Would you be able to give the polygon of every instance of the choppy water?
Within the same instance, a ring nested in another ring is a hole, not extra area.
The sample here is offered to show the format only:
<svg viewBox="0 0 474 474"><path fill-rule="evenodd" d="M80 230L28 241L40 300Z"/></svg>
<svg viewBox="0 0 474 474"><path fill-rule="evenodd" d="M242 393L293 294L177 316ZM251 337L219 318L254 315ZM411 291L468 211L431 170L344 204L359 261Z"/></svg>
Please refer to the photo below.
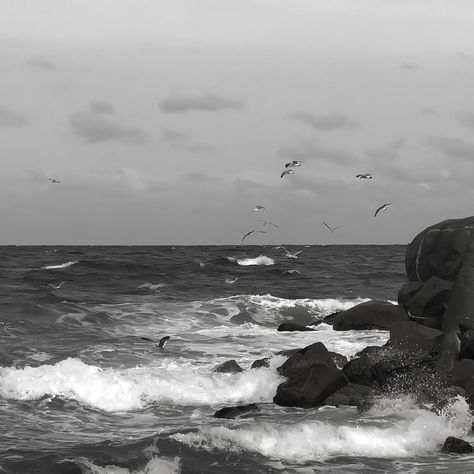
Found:
<svg viewBox="0 0 474 474"><path fill-rule="evenodd" d="M456 457L439 453L446 436L453 435L469 440L472 421L466 401L458 399L440 416L407 397L379 400L371 411L359 415L354 407L307 409L277 407L271 401L282 379L275 369L286 359L276 352L321 341L331 350L350 357L365 346L384 344L389 334L383 331L336 332L322 323L315 332L285 333L275 331L279 324L293 316L304 324L371 298L393 301L404 280L404 246L326 246L290 247L293 251L304 249L297 259L288 258L276 247L0 247L0 469L9 473L184 473L435 472L458 473L474 471L474 456ZM259 410L237 420L213 419L213 412L225 406L257 402ZM235 374L212 372L217 364L234 358L245 371ZM253 360L271 356L270 368L249 369ZM142 336L157 340L168 334L170 339L162 352Z"/></svg>

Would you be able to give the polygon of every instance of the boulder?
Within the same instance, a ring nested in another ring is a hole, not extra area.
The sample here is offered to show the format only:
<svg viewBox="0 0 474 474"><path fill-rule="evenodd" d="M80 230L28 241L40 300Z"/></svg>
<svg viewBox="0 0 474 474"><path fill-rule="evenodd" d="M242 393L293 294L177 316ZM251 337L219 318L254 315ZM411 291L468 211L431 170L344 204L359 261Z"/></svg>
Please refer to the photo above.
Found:
<svg viewBox="0 0 474 474"><path fill-rule="evenodd" d="M293 352L290 356L277 370L282 376L288 376L291 372L300 368L306 368L316 363L326 365L329 367L337 369L329 351L327 349L320 341L311 345Z"/></svg>
<svg viewBox="0 0 474 474"><path fill-rule="evenodd" d="M291 322L283 322L277 329L277 331L285 332L286 331L315 331L315 329L307 327L297 323Z"/></svg>
<svg viewBox="0 0 474 474"><path fill-rule="evenodd" d="M366 386L353 383L347 383L349 384L341 388L327 398L324 402L325 405L338 406L359 406L363 404L367 397L372 396L373 392L370 388Z"/></svg>
<svg viewBox="0 0 474 474"><path fill-rule="evenodd" d="M224 362L216 366L213 370L213 372L229 373L233 373L242 372L243 370L236 361L232 359Z"/></svg>
<svg viewBox="0 0 474 474"><path fill-rule="evenodd" d="M474 330L470 329L460 336L460 346L459 359L474 359Z"/></svg>
<svg viewBox="0 0 474 474"><path fill-rule="evenodd" d="M459 438L454 437L450 436L446 439L441 452L448 453L465 454L472 453L474 450L471 444Z"/></svg>
<svg viewBox="0 0 474 474"><path fill-rule="evenodd" d="M269 367L270 365L269 358L263 358L254 361L251 366L251 369L254 369L264 367Z"/></svg>
<svg viewBox="0 0 474 474"><path fill-rule="evenodd" d="M390 330L390 337L389 342L391 346L400 350L414 352L421 351L430 352L435 342L435 338L444 334L442 331L432 328L427 327L412 321L406 321L393 324Z"/></svg>
<svg viewBox="0 0 474 474"><path fill-rule="evenodd" d="M301 305L296 304L295 306L281 308L279 312L285 319L289 319L292 322L304 326L311 324L314 320L314 316L309 309Z"/></svg>
<svg viewBox="0 0 474 474"><path fill-rule="evenodd" d="M474 360L470 359L463 359L456 363L451 377L451 383L459 386L467 390L470 395L474 395Z"/></svg>
<svg viewBox="0 0 474 474"><path fill-rule="evenodd" d="M342 371L333 366L321 363L314 363L313 365L301 367L292 370L288 375L288 380L278 386L276 394L273 400L277 405L308 408L321 406L328 397L348 383L347 379Z"/></svg>
<svg viewBox="0 0 474 474"><path fill-rule="evenodd" d="M345 330L366 330L373 329L388 330L394 323L406 320L408 322L408 317L399 309L398 305L394 305L386 301L372 300L355 306L347 310L341 312L334 318L333 329L338 331Z"/></svg>
<svg viewBox="0 0 474 474"><path fill-rule="evenodd" d="M353 383L370 387L377 384L377 383L374 377L374 371L371 364L367 358L355 358L348 362L342 369L343 372L349 381Z"/></svg>

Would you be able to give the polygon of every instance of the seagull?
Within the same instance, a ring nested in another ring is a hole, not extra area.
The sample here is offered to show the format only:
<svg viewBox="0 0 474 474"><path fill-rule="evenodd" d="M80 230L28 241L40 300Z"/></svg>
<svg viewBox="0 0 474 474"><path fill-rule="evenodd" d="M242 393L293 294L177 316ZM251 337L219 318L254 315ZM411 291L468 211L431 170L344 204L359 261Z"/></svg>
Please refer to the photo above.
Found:
<svg viewBox="0 0 474 474"><path fill-rule="evenodd" d="M258 219L264 224L262 225L268 226L272 226L276 228L279 228L279 226L271 222L263 220L264 219Z"/></svg>
<svg viewBox="0 0 474 474"><path fill-rule="evenodd" d="M230 284L234 284L239 278L237 277L233 279L227 278L225 279L225 283Z"/></svg>
<svg viewBox="0 0 474 474"><path fill-rule="evenodd" d="M263 212L265 209L265 207L260 205L256 205L258 206L255 206L254 211L259 212Z"/></svg>
<svg viewBox="0 0 474 474"><path fill-rule="evenodd" d="M358 174L357 173L356 178L363 179L371 179L374 177L369 173L366 173L362 174Z"/></svg>
<svg viewBox="0 0 474 474"><path fill-rule="evenodd" d="M282 272L282 275L287 274L293 274L295 273L301 275L301 271L300 271L296 269L292 269L288 270L284 270L286 271Z"/></svg>
<svg viewBox="0 0 474 474"><path fill-rule="evenodd" d="M57 179L51 178L47 179L52 183L54 184L58 184L61 182Z"/></svg>
<svg viewBox="0 0 474 474"><path fill-rule="evenodd" d="M246 237L251 235L257 232L260 233L267 233L266 231L258 230L254 230L250 231L243 236L242 239L241 243L243 243L243 242Z"/></svg>
<svg viewBox="0 0 474 474"><path fill-rule="evenodd" d="M294 171L291 169L287 169L282 172L280 177L282 178L287 174L294 174Z"/></svg>
<svg viewBox="0 0 474 474"><path fill-rule="evenodd" d="M300 250L296 252L292 253L282 245L281 244L281 248L286 252L286 257L291 258L299 258L296 256L302 252L302 250Z"/></svg>
<svg viewBox="0 0 474 474"><path fill-rule="evenodd" d="M378 208L377 209L374 214L374 218L376 217L379 212L387 209L387 207L391 205L391 203L388 203L384 204Z"/></svg>
<svg viewBox="0 0 474 474"><path fill-rule="evenodd" d="M170 338L170 336L166 336L162 338L161 338L158 343L158 348L163 349L165 345ZM149 338L141 336L141 339L152 342L155 347L157 343L153 340Z"/></svg>
<svg viewBox="0 0 474 474"><path fill-rule="evenodd" d="M146 288L151 289L149 290L154 291L156 292L159 288L167 286L166 285L166 283L162 283L154 284L150 282L146 282L138 286L137 289Z"/></svg>
<svg viewBox="0 0 474 474"><path fill-rule="evenodd" d="M338 229L341 227L339 226L333 227L329 226L326 222L322 221L323 224L332 232L333 232Z"/></svg>
<svg viewBox="0 0 474 474"><path fill-rule="evenodd" d="M300 167L302 166L302 162L297 160L294 160L285 164L285 168L296 167Z"/></svg>

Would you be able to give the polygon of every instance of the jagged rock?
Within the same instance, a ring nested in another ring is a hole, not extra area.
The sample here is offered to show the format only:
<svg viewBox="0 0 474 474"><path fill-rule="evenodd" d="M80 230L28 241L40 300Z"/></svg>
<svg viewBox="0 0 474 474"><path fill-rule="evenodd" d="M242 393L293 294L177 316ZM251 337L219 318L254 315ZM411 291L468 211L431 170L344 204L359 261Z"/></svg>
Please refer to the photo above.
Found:
<svg viewBox="0 0 474 474"><path fill-rule="evenodd" d="M372 386L377 383L374 377L374 371L372 366L367 358L356 358L348 362L342 369L343 372L351 383L353 383L368 386Z"/></svg>
<svg viewBox="0 0 474 474"><path fill-rule="evenodd" d="M221 409L216 411L213 415L214 417L219 418L233 419L234 418L250 412L260 410L256 404L249 404L245 405L230 407L225 407Z"/></svg>
<svg viewBox="0 0 474 474"><path fill-rule="evenodd" d="M308 367L316 363L323 364L336 369L337 368L327 348L322 343L318 342L301 349L299 349L292 354L277 370L282 376L287 376L296 369Z"/></svg>
<svg viewBox="0 0 474 474"><path fill-rule="evenodd" d="M280 324L280 326L276 330L282 332L287 331L314 331L314 329L292 322L287 322Z"/></svg>
<svg viewBox="0 0 474 474"><path fill-rule="evenodd" d="M331 395L324 401L325 405L339 406L343 405L352 406L359 406L365 401L367 397L372 395L372 391L368 386L351 383L347 383L349 384L341 388Z"/></svg>
<svg viewBox="0 0 474 474"><path fill-rule="evenodd" d="M338 331L345 330L364 330L373 329L388 330L394 323L406 320L408 322L408 317L401 312L398 306L385 301L372 300L355 306L347 310L341 312L334 318L333 329Z"/></svg>
<svg viewBox="0 0 474 474"><path fill-rule="evenodd" d="M336 316L342 311L338 311L330 314L324 317L322 321L325 324L332 325Z"/></svg>
<svg viewBox="0 0 474 474"><path fill-rule="evenodd" d="M232 359L224 362L216 366L213 370L214 372L229 373L233 373L242 372L243 370L236 361Z"/></svg>
<svg viewBox="0 0 474 474"><path fill-rule="evenodd" d="M465 332L460 338L460 346L459 359L474 359L474 330L471 329Z"/></svg>
<svg viewBox="0 0 474 474"><path fill-rule="evenodd" d="M346 365L348 361L347 357L335 352L329 351L332 360L335 364L337 368L341 369Z"/></svg>
<svg viewBox="0 0 474 474"><path fill-rule="evenodd" d="M270 365L269 358L263 358L254 361L251 366L251 369L259 368L264 367L269 367Z"/></svg>
<svg viewBox="0 0 474 474"><path fill-rule="evenodd" d="M301 367L292 370L288 375L288 380L278 386L276 394L273 399L275 404L283 406L289 406L304 407L304 408L321 406L327 398L339 389L348 383L347 379L342 372L334 366L321 363L314 363L313 365Z"/></svg>
<svg viewBox="0 0 474 474"><path fill-rule="evenodd" d="M473 453L474 449L469 443L459 438L454 437L450 436L446 439L441 452L448 453L464 454Z"/></svg>
<svg viewBox="0 0 474 474"><path fill-rule="evenodd" d="M390 330L390 337L389 341L391 346L401 350L414 352L419 351L424 351L429 352L433 347L435 338L444 334L442 331L424 326L412 321L406 321L393 324Z"/></svg>

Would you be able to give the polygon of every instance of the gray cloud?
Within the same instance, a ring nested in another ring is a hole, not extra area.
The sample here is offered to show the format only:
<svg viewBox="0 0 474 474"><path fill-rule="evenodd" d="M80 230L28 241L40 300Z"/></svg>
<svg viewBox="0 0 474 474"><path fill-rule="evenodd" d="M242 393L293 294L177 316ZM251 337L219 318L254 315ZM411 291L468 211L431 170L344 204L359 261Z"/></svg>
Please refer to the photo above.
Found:
<svg viewBox="0 0 474 474"><path fill-rule="evenodd" d="M200 154L198 153L214 152L215 148L212 146L207 144L201 143L197 143L193 144L187 144L183 145L183 149L191 153Z"/></svg>
<svg viewBox="0 0 474 474"><path fill-rule="evenodd" d="M99 100L92 102L89 106L90 111L96 113L102 114L111 115L115 114L116 111L113 105L108 102L104 100Z"/></svg>
<svg viewBox="0 0 474 474"><path fill-rule="evenodd" d="M114 122L100 113L88 111L84 111L73 114L70 119L71 126L75 134L91 143L98 143L108 141L119 141L135 143L140 143L145 140L146 134L139 128L121 125Z"/></svg>
<svg viewBox="0 0 474 474"><path fill-rule="evenodd" d="M195 96L183 95L173 95L160 101L159 106L160 110L164 113L185 113L189 111L202 111L215 112L230 109L241 109L245 107L245 103L240 100L229 98L220 97L212 94L204 94Z"/></svg>
<svg viewBox="0 0 474 474"><path fill-rule="evenodd" d="M427 141L429 145L433 146L441 151L446 155L450 157L468 158L470 159L474 158L474 144L467 142L460 138L434 137L430 137Z"/></svg>
<svg viewBox="0 0 474 474"><path fill-rule="evenodd" d="M328 148L313 142L305 142L295 146L283 146L278 150L277 155L286 159L304 160L307 159L322 159L334 161L340 164L351 164L357 160L357 156L353 153L338 149Z"/></svg>
<svg viewBox="0 0 474 474"><path fill-rule="evenodd" d="M54 68L53 64L41 56L35 56L26 60L26 64L27 66L47 71L50 71L54 69Z"/></svg>
<svg viewBox="0 0 474 474"><path fill-rule="evenodd" d="M399 158L399 153L395 150L397 149L387 148L381 148L377 149L369 149L365 152L369 158L376 159L384 159L395 160Z"/></svg>
<svg viewBox="0 0 474 474"><path fill-rule="evenodd" d="M414 64L407 63L403 63L399 66L402 71L413 72L418 70L419 68L419 66Z"/></svg>
<svg viewBox="0 0 474 474"><path fill-rule="evenodd" d="M27 118L23 115L8 108L4 107L0 105L0 126L5 127L19 127L24 126L27 122Z"/></svg>
<svg viewBox="0 0 474 474"><path fill-rule="evenodd" d="M465 112L458 115L458 119L461 124L465 127L470 128L474 128L474 114L470 112Z"/></svg>
<svg viewBox="0 0 474 474"><path fill-rule="evenodd" d="M290 117L297 121L309 126L314 129L322 131L343 130L351 130L356 128L357 124L352 119L345 115L340 113L319 116L303 111L299 111L290 115Z"/></svg>
<svg viewBox="0 0 474 474"><path fill-rule="evenodd" d="M161 134L163 142L180 142L186 140L188 136L188 134L183 132L177 131L166 127L162 127L162 134Z"/></svg>
<svg viewBox="0 0 474 474"><path fill-rule="evenodd" d="M438 112L434 109L426 106L421 108L420 113L423 115L434 115Z"/></svg>

